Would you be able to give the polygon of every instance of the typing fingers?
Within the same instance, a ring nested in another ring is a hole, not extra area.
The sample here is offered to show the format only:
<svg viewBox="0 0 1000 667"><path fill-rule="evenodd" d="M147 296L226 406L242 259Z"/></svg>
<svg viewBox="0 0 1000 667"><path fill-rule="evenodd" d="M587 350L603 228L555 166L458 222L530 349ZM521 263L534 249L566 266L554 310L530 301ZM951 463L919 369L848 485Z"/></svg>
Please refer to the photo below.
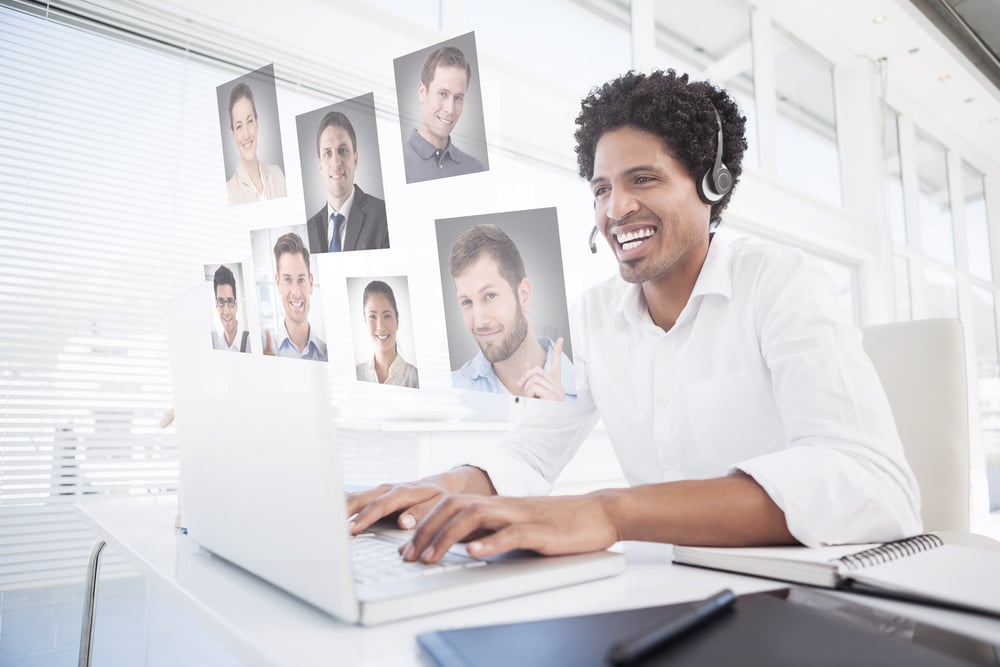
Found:
<svg viewBox="0 0 1000 667"><path fill-rule="evenodd" d="M551 535L543 526L534 523L510 524L490 534L475 539L467 544L468 553L477 558L484 558L504 553L516 549L529 549L544 554L556 553L549 544Z"/></svg>
<svg viewBox="0 0 1000 667"><path fill-rule="evenodd" d="M518 518L507 499L472 496L448 496L442 500L417 528L411 541L403 553L404 560L412 561L419 560L428 563L437 562L453 544L471 536L479 537L486 531L492 531L504 526Z"/></svg>
<svg viewBox="0 0 1000 667"><path fill-rule="evenodd" d="M405 518L407 514L411 515L413 523L409 527L415 526L426 511L427 507L419 508L422 504L435 501L443 494L441 489L430 484L408 485L384 485L375 491L383 491L369 498L367 503L358 508L350 534L355 535L363 531L378 520L395 512L404 512L400 519L400 525L405 528L409 521ZM419 517L413 516L414 511L418 513Z"/></svg>
<svg viewBox="0 0 1000 667"><path fill-rule="evenodd" d="M390 484L382 484L380 486L360 492L345 494L347 505L347 512L349 517L357 513L366 505L374 499L390 490L393 486Z"/></svg>

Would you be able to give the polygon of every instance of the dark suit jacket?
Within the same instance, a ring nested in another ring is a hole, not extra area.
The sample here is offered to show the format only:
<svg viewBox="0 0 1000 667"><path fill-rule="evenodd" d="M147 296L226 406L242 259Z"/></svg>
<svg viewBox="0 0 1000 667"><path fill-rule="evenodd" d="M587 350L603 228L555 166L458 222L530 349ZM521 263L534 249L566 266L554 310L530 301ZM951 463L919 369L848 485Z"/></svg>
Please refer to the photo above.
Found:
<svg viewBox="0 0 1000 667"><path fill-rule="evenodd" d="M347 225L343 247L343 251L389 248L389 241L384 200L364 193L356 183L354 199ZM310 253L328 253L328 233L329 221L326 215L327 207L325 206L307 221Z"/></svg>

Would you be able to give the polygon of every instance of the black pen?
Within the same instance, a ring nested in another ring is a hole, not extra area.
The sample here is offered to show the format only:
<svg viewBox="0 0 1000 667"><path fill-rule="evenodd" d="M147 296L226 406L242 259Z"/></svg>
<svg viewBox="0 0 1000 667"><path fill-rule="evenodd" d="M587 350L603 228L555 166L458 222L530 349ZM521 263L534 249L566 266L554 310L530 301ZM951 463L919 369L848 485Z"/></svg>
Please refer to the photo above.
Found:
<svg viewBox="0 0 1000 667"><path fill-rule="evenodd" d="M726 589L705 600L690 612L670 622L621 641L613 645L607 656L608 662L614 665L630 665L652 652L684 636L709 621L717 617L732 606L736 598L732 590Z"/></svg>

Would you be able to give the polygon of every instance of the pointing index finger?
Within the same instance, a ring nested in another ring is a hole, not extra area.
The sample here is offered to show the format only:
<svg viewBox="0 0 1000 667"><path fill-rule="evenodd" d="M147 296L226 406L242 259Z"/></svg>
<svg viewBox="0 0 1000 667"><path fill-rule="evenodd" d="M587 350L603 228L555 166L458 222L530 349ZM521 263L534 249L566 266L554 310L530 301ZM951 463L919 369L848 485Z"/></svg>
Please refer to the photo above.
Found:
<svg viewBox="0 0 1000 667"><path fill-rule="evenodd" d="M563 348L564 341L563 337L558 337L554 345L553 352L553 361L549 372L554 375L556 379L561 379L561 372Z"/></svg>

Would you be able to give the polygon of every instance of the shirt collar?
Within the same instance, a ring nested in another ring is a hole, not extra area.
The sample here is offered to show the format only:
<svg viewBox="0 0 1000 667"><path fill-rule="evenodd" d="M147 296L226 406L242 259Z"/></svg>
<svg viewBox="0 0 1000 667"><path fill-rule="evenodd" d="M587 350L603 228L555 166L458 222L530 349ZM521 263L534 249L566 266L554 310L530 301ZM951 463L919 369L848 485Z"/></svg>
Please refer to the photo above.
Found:
<svg viewBox="0 0 1000 667"><path fill-rule="evenodd" d="M711 294L717 294L728 299L732 297L732 251L728 242L717 233L712 236L706 257L690 296L689 302L696 297ZM617 304L615 317L619 324L653 324L639 284L626 283Z"/></svg>
<svg viewBox="0 0 1000 667"><path fill-rule="evenodd" d="M331 215L336 212L342 214L346 220L350 217L350 213L355 199L356 187L352 186L352 190L351 193L338 212L334 210L332 205L328 201L327 208L327 220L329 220Z"/></svg>
<svg viewBox="0 0 1000 667"><path fill-rule="evenodd" d="M280 320L280 333L282 334L280 343L278 348L282 348L285 347L286 343L296 349L298 349L296 345L291 341L290 336L285 323L285 318L282 316ZM306 344L303 350L299 353L303 355L309 351L311 347L317 347L311 325L309 327L309 332Z"/></svg>
<svg viewBox="0 0 1000 667"><path fill-rule="evenodd" d="M442 159L446 156L456 162L461 162L461 155L457 150L452 151L453 145L449 135L447 148L441 150L422 137L417 130L413 130L410 139L410 144L420 157L426 160L431 159L440 150Z"/></svg>
<svg viewBox="0 0 1000 667"><path fill-rule="evenodd" d="M473 363L462 368L462 373L471 379L486 378L496 378L491 362L488 361L480 349L473 359Z"/></svg>

